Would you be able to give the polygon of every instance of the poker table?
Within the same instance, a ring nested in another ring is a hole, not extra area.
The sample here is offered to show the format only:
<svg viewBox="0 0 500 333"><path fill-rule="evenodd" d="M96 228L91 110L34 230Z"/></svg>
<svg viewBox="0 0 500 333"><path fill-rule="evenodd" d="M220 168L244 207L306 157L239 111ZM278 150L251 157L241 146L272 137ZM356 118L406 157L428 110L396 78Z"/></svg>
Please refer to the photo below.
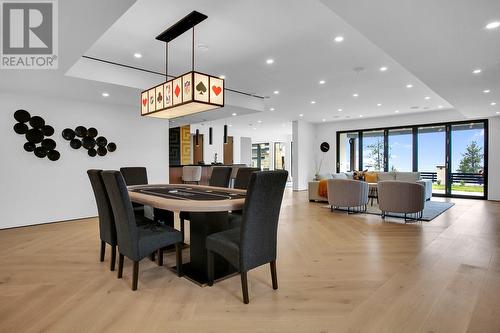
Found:
<svg viewBox="0 0 500 333"><path fill-rule="evenodd" d="M211 234L231 228L228 219L228 211L242 210L245 200L246 190L241 190L200 185L172 184L150 184L148 185L129 186L128 190L131 201L141 204L151 206L158 209L170 211L175 213L190 212L189 226L190 230L190 262L183 264L183 273L185 277L200 285L204 285L208 282L207 273L207 262L206 237ZM236 268L232 267L222 258L216 257L214 261L214 276L217 281L237 273Z"/></svg>

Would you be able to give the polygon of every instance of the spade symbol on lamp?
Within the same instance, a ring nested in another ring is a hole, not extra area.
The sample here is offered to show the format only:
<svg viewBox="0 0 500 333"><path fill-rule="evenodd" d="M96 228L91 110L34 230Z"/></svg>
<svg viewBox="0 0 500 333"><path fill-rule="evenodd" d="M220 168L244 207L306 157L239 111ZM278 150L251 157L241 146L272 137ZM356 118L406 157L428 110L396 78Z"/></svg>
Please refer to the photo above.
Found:
<svg viewBox="0 0 500 333"><path fill-rule="evenodd" d="M198 91L200 95L203 95L207 90L207 89L203 82L201 80L196 86L196 90Z"/></svg>
<svg viewBox="0 0 500 333"><path fill-rule="evenodd" d="M157 98L157 102L160 103L161 103L163 99L162 94L163 93L159 92Z"/></svg>

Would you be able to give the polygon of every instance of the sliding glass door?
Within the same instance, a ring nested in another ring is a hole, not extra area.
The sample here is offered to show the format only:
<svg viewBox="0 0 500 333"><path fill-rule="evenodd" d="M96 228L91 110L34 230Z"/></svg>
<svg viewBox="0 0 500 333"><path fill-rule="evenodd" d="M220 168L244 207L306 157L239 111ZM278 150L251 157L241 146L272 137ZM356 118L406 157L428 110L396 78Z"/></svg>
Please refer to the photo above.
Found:
<svg viewBox="0 0 500 333"><path fill-rule="evenodd" d="M478 197L484 196L484 152L484 138L485 132L483 123L473 123L469 124L451 125L451 194L456 195Z"/></svg>
<svg viewBox="0 0 500 333"><path fill-rule="evenodd" d="M371 129L337 132L337 172L357 170L407 172L419 172L422 179L431 180L433 185L433 195L442 196L487 198L487 170L488 120L478 120L470 122L460 122Z"/></svg>
<svg viewBox="0 0 500 333"><path fill-rule="evenodd" d="M432 180L433 184L433 194L446 194L447 182L446 155L446 125L441 125L439 126L427 126L418 128L418 170L421 174L422 179Z"/></svg>
<svg viewBox="0 0 500 333"><path fill-rule="evenodd" d="M252 167L259 168L262 170L269 170L270 168L270 162L269 143L258 143L256 144L252 144Z"/></svg>

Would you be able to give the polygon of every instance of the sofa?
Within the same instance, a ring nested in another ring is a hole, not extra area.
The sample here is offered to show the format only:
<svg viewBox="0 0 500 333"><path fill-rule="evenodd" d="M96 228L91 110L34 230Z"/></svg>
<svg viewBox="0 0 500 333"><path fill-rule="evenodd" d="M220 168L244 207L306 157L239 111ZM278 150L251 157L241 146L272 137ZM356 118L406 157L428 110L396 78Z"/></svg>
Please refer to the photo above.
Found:
<svg viewBox="0 0 500 333"><path fill-rule="evenodd" d="M377 172L378 181L398 181L415 182L424 186L425 190L425 200L430 200L432 196L432 180L422 180L419 172ZM317 181L315 180L308 183L308 187L309 201L317 201L326 202L329 200L327 198L318 196L318 192L319 180ZM353 172L342 172L340 173L326 174L318 176L321 179L353 179Z"/></svg>

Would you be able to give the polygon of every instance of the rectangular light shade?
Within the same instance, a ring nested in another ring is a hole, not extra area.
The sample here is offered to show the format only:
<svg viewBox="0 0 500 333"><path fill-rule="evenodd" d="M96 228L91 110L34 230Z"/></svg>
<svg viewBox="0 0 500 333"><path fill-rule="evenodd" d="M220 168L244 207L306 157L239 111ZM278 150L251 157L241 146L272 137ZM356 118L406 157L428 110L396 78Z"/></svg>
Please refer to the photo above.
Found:
<svg viewBox="0 0 500 333"><path fill-rule="evenodd" d="M220 78L197 72L191 71L176 78L142 92L141 95L141 115L167 119L175 118L215 109L224 106L224 80Z"/></svg>

